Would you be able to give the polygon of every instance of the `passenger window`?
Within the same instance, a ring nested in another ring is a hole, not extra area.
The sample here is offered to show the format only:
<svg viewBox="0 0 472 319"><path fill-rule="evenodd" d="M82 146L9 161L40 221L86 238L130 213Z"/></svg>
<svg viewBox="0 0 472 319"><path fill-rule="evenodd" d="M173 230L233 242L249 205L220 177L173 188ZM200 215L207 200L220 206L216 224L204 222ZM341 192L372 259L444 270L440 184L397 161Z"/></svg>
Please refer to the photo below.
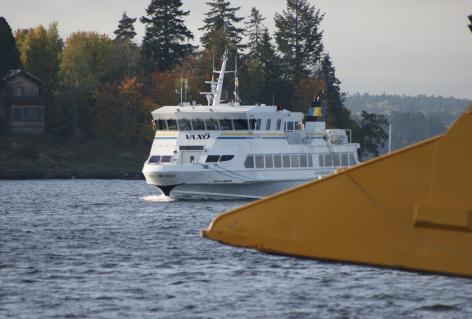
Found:
<svg viewBox="0 0 472 319"><path fill-rule="evenodd" d="M305 154L301 154L300 157L300 167L306 167L308 166L307 155Z"/></svg>
<svg viewBox="0 0 472 319"><path fill-rule="evenodd" d="M201 131L205 130L205 124L203 120L199 119L194 119L196 120L192 120L192 126L193 130L197 131Z"/></svg>
<svg viewBox="0 0 472 319"><path fill-rule="evenodd" d="M219 122L221 130L233 130L232 121L229 119L220 119Z"/></svg>
<svg viewBox="0 0 472 319"><path fill-rule="evenodd" d="M178 120L179 130L182 131L190 131L191 129L191 125L189 120L184 119L180 119Z"/></svg>
<svg viewBox="0 0 472 319"><path fill-rule="evenodd" d="M257 119L256 124L256 130L261 130L261 119Z"/></svg>
<svg viewBox="0 0 472 319"><path fill-rule="evenodd" d="M349 154L349 165L355 165L356 163L355 158L353 154Z"/></svg>
<svg viewBox="0 0 472 319"><path fill-rule="evenodd" d="M278 119L276 125L276 130L279 131L281 130L281 124L282 120L280 119Z"/></svg>
<svg viewBox="0 0 472 319"><path fill-rule="evenodd" d="M332 154L333 161L333 165L336 167L340 166L340 154L336 153L337 154Z"/></svg>
<svg viewBox="0 0 472 319"><path fill-rule="evenodd" d="M313 159L312 155L308 155L308 165L309 167L313 167Z"/></svg>
<svg viewBox="0 0 472 319"><path fill-rule="evenodd" d="M333 166L332 158L331 154L327 153L325 153L324 156L324 163L326 167L330 167Z"/></svg>
<svg viewBox="0 0 472 319"><path fill-rule="evenodd" d="M264 155L257 155L256 154L255 159L256 168L264 168Z"/></svg>
<svg viewBox="0 0 472 319"><path fill-rule="evenodd" d="M172 131L177 131L178 129L177 125L177 121L175 120L167 120L167 125L169 130Z"/></svg>
<svg viewBox="0 0 472 319"><path fill-rule="evenodd" d="M274 167L277 168L281 168L282 166L282 159L281 155L274 155Z"/></svg>
<svg viewBox="0 0 472 319"><path fill-rule="evenodd" d="M205 121L207 130L215 130L215 131L219 130L219 128L218 121L214 119L209 119Z"/></svg>
<svg viewBox="0 0 472 319"><path fill-rule="evenodd" d="M219 161L222 162L229 161L233 159L234 157L234 155L222 155Z"/></svg>
<svg viewBox="0 0 472 319"><path fill-rule="evenodd" d="M160 162L160 160L161 156L151 156L149 159L149 163L151 164L155 164Z"/></svg>
<svg viewBox="0 0 472 319"><path fill-rule="evenodd" d="M161 163L168 163L170 162L172 157L170 156L162 156L161 159Z"/></svg>
<svg viewBox="0 0 472 319"><path fill-rule="evenodd" d="M249 157L248 155L244 163L245 168L254 168L254 156L250 155Z"/></svg>
<svg viewBox="0 0 472 319"><path fill-rule="evenodd" d="M344 153L342 154L341 155L341 162L342 166L349 166L348 159L348 154Z"/></svg>
<svg viewBox="0 0 472 319"><path fill-rule="evenodd" d="M300 122L296 122L295 125L295 130L302 130L302 123Z"/></svg>
<svg viewBox="0 0 472 319"><path fill-rule="evenodd" d="M271 155L265 155L265 167L268 168L273 168L274 165L273 160L273 156Z"/></svg>
<svg viewBox="0 0 472 319"><path fill-rule="evenodd" d="M234 121L233 119L234 125L234 129L237 130L248 130L248 121L245 119L235 119Z"/></svg>
<svg viewBox="0 0 472 319"><path fill-rule="evenodd" d="M291 167L294 168L298 168L299 166L299 155L297 154L295 155L291 155Z"/></svg>
<svg viewBox="0 0 472 319"><path fill-rule="evenodd" d="M206 159L206 162L209 163L213 163L218 162L218 161L220 157L219 155L208 155Z"/></svg>
<svg viewBox="0 0 472 319"><path fill-rule="evenodd" d="M324 167L325 165L324 163L324 159L323 154L319 154L319 165L320 167Z"/></svg>
<svg viewBox="0 0 472 319"><path fill-rule="evenodd" d="M267 119L266 126L266 130L269 131L271 127L271 119Z"/></svg>
<svg viewBox="0 0 472 319"><path fill-rule="evenodd" d="M283 167L286 168L290 168L290 155L284 155L282 156L283 162Z"/></svg>

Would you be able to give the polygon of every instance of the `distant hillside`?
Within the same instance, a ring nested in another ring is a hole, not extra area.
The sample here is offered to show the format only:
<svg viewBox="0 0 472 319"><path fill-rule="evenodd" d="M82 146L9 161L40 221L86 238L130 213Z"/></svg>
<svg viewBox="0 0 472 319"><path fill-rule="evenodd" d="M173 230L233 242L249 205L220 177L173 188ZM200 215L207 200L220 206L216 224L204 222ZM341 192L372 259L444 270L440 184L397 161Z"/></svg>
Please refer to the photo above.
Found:
<svg viewBox="0 0 472 319"><path fill-rule="evenodd" d="M346 95L345 105L353 114L355 118L359 118L361 112L365 111L373 113L386 115L388 120L392 125L392 149L395 150L430 137L443 133L447 128L472 102L466 99L458 99L450 97L441 97L421 95L416 96L382 95L371 95L365 94ZM385 147L384 152L388 151Z"/></svg>
<svg viewBox="0 0 472 319"><path fill-rule="evenodd" d="M433 114L441 119L445 125L448 125L464 111L472 102L471 100L463 99L459 99L451 97L429 96L423 95L413 96L391 95L384 94L382 95L370 95L366 93L362 94L355 94L346 96L345 102L345 106L354 113L359 113L364 110L368 112L388 115L392 112L399 112L412 113L421 112L427 116Z"/></svg>

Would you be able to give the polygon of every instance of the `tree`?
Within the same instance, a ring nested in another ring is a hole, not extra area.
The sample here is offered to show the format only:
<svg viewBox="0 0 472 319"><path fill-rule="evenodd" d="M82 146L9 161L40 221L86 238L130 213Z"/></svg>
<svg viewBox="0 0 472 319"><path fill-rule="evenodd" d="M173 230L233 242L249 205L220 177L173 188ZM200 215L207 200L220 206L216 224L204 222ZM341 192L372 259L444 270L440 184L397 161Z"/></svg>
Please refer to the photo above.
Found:
<svg viewBox="0 0 472 319"><path fill-rule="evenodd" d="M190 12L181 10L182 4L182 0L152 0L146 11L147 16L143 16L140 21L146 25L146 32L143 40L142 49L143 55L150 64L153 69L161 72L170 70L177 64L181 63L182 59L193 52L195 48L188 42L194 38L192 32L185 26L183 18L187 16Z"/></svg>
<svg viewBox="0 0 472 319"><path fill-rule="evenodd" d="M21 54L21 60L22 64L25 69L46 82L49 88L53 88L57 79L57 75L59 71L61 56L64 44L58 32L57 23L55 22L50 24L47 30L41 25L40 25L33 29L19 30L14 33L17 40L17 44Z"/></svg>
<svg viewBox="0 0 472 319"><path fill-rule="evenodd" d="M329 54L325 54L322 59L321 63L321 67L318 71L317 77L324 81L325 85L325 89L324 100L327 106L325 109L325 119L328 127L333 128L353 129L355 126L355 122L351 119L349 110L344 107L344 95L341 91L340 84L341 84L340 80L336 77L335 68L332 64Z"/></svg>
<svg viewBox="0 0 472 319"><path fill-rule="evenodd" d="M267 28L262 24L265 19L261 14L257 8L253 7L250 14L249 21L245 23L246 27L246 33L249 41L247 46L249 50L248 56L256 56L259 52L259 48L261 45L263 34L268 33Z"/></svg>
<svg viewBox="0 0 472 319"><path fill-rule="evenodd" d="M206 3L210 8L208 12L205 13L204 26L199 29L204 32L203 36L201 38L201 43L203 44L204 48L214 53L217 57L221 56L224 50L236 51L245 47L241 43L244 29L236 26L245 18L235 16L240 9L240 7L230 7L230 2L223 0L212 0Z"/></svg>
<svg viewBox="0 0 472 319"><path fill-rule="evenodd" d="M4 17L0 17L0 89L3 84L3 79L9 70L16 69L20 69L20 62L19 53L12 32L11 28L8 23Z"/></svg>
<svg viewBox="0 0 472 319"><path fill-rule="evenodd" d="M127 16L126 12L124 12L120 21L119 22L118 28L114 31L115 36L116 35L115 39L119 41L132 41L136 34L135 30L134 25L137 19L135 18L131 18Z"/></svg>
<svg viewBox="0 0 472 319"><path fill-rule="evenodd" d="M324 18L323 14L306 0L287 0L287 5L282 14L276 13L275 18L275 24L277 29L275 37L279 50L282 54L284 64L288 78L296 82L305 77L318 62L323 51L322 36L323 32L320 29L320 24Z"/></svg>
<svg viewBox="0 0 472 319"><path fill-rule="evenodd" d="M386 140L388 139L388 135L385 130L385 129L388 124L387 120L385 116L366 112L362 110L361 118L358 129L353 132L356 139L361 145L360 154L359 154L362 159L365 159L373 155L378 156L383 147L385 147Z"/></svg>

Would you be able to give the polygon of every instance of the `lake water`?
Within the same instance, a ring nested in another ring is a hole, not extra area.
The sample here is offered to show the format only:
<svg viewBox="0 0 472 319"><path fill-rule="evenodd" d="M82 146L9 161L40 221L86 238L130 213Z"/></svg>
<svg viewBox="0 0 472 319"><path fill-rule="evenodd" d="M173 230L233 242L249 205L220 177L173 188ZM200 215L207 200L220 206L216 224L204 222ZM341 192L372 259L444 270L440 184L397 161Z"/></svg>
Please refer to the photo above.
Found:
<svg viewBox="0 0 472 319"><path fill-rule="evenodd" d="M53 181L0 181L0 318L292 318L472 318L472 280L314 261L266 254L251 250L234 248L201 238L199 234L217 213L236 207L244 203L240 201L170 201L142 181L109 181L89 180Z"/></svg>

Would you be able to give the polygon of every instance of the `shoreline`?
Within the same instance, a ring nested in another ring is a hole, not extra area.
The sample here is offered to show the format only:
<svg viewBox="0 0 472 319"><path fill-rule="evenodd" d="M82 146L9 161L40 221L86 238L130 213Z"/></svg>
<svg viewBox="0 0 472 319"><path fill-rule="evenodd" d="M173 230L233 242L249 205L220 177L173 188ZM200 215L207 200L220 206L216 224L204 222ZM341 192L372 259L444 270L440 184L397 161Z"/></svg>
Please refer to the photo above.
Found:
<svg viewBox="0 0 472 319"><path fill-rule="evenodd" d="M0 180L32 180L55 179L59 180L78 179L91 179L114 180L144 180L144 177L141 172L121 170L115 171L92 171L94 172L87 171L64 169L0 169Z"/></svg>

